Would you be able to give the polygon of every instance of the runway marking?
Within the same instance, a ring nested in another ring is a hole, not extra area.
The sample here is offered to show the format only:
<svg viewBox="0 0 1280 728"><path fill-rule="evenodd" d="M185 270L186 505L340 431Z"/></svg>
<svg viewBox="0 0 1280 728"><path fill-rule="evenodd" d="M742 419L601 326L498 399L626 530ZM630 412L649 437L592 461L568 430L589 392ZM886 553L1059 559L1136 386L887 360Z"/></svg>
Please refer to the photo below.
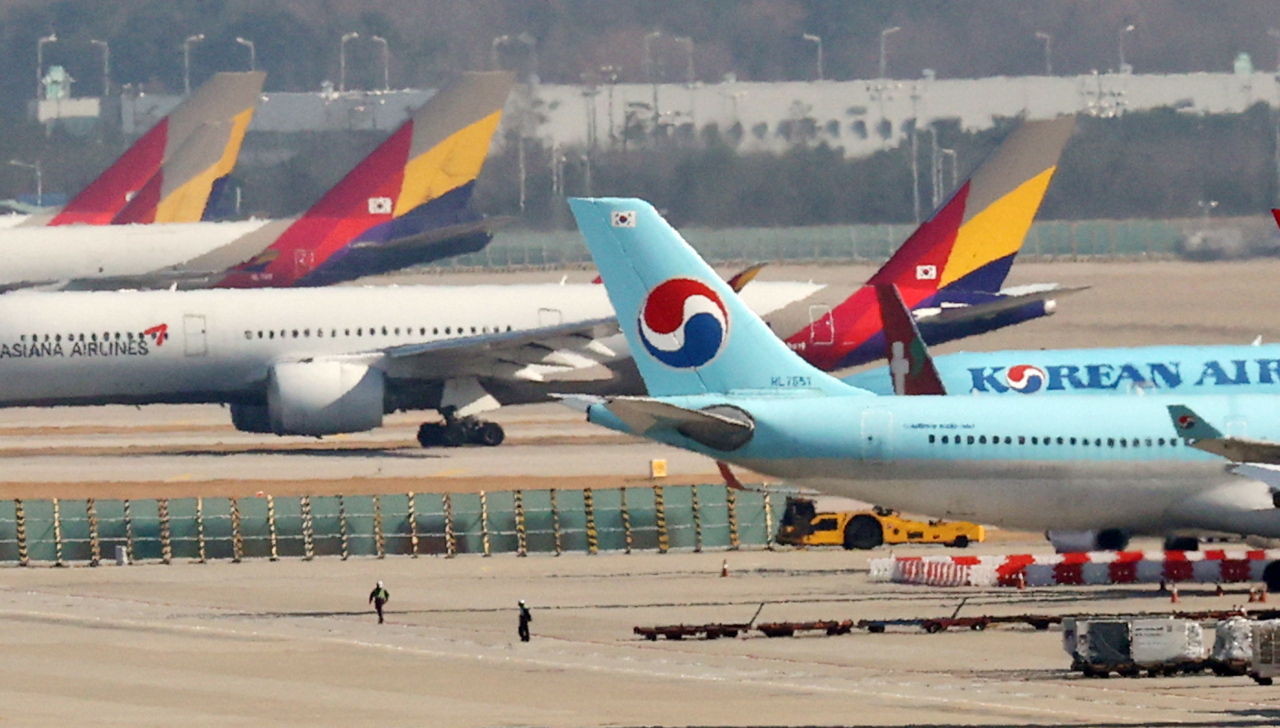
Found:
<svg viewBox="0 0 1280 728"><path fill-rule="evenodd" d="M194 474L190 473L184 473L177 475L171 476L165 479L165 482L184 482L194 480Z"/></svg>
<svg viewBox="0 0 1280 728"><path fill-rule="evenodd" d="M435 473L428 477L453 477L465 474L470 471L465 468L455 468L451 469L447 469Z"/></svg>

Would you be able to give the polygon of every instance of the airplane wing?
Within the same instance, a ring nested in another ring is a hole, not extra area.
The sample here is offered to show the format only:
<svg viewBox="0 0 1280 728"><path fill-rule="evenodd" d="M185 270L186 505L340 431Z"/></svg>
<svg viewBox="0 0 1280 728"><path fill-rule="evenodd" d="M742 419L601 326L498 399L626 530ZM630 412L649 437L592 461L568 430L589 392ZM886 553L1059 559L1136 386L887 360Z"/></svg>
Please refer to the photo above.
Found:
<svg viewBox="0 0 1280 728"><path fill-rule="evenodd" d="M1090 287L1059 287L1055 284L1042 284L1044 285L1020 287L1021 289L1009 289L997 298L989 301L968 305L945 305L940 308L924 308L915 310L915 318L920 326L942 325L967 322L992 317L1028 304L1052 299L1085 290Z"/></svg>
<svg viewBox="0 0 1280 728"><path fill-rule="evenodd" d="M1169 405L1168 410L1175 429L1188 446L1223 457L1237 463L1253 465L1280 465L1280 443L1261 440L1224 435L1187 406L1179 405ZM1235 472L1241 472L1239 468Z"/></svg>
<svg viewBox="0 0 1280 728"><path fill-rule="evenodd" d="M388 364L388 375L399 378L454 379L468 377L496 377L538 382L597 366L618 355L598 340L618 333L616 318L608 317L526 330L475 335L424 343L393 347L382 352Z"/></svg>
<svg viewBox="0 0 1280 728"><path fill-rule="evenodd" d="M745 413L735 410L736 416L713 410L694 410L646 397L613 397L602 403L606 409L621 420L636 434L643 434L655 428L672 429L699 443L724 451L732 450L742 446L750 439L754 431L754 423Z"/></svg>

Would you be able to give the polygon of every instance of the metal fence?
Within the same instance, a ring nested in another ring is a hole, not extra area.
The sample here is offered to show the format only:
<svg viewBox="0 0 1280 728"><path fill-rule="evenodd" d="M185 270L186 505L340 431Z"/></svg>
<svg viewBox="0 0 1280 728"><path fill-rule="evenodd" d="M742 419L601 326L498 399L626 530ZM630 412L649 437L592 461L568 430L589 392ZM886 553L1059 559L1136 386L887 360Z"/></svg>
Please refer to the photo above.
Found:
<svg viewBox="0 0 1280 728"><path fill-rule="evenodd" d="M915 227L911 225L855 225L778 228L708 229L687 229L682 232L691 244L710 261L864 262L882 263L907 239ZM1191 223L1185 220L1096 220L1088 221L1046 221L1034 223L1022 247L1022 255L1062 258L1162 256L1176 255ZM590 256L577 231L538 232L520 231L500 231L487 247L476 253L433 263L431 269L558 266L590 264Z"/></svg>
<svg viewBox="0 0 1280 728"><path fill-rule="evenodd" d="M467 494L385 494L381 495L113 500L20 500L0 502L0 564L85 563L96 566L105 559L121 563L296 558L404 555L436 555L514 553L613 552L724 549L768 545L777 527L771 494L766 491L742 491L720 485L652 486L611 489L502 491Z"/></svg>

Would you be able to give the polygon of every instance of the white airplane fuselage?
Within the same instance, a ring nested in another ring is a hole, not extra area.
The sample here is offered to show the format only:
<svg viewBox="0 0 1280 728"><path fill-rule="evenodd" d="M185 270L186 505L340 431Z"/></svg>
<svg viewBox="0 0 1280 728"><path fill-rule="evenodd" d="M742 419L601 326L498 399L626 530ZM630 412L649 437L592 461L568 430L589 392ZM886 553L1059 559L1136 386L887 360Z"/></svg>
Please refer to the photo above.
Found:
<svg viewBox="0 0 1280 728"><path fill-rule="evenodd" d="M263 227L267 220L136 225L77 225L53 227L14 227L0 230L0 247L4 252L0 262L0 287L4 286L123 276L139 276L177 266L230 244Z"/></svg>
<svg viewBox="0 0 1280 728"><path fill-rule="evenodd" d="M0 297L0 406L229 401L261 389L274 363L326 357L359 356L395 377L448 379L452 373L407 371L397 361L375 362L388 348L511 331L522 331L609 317L613 314L603 286L586 284L539 284L531 285L363 287L308 289L82 292L13 292ZM806 283L756 284L749 298L766 313L820 288Z"/></svg>

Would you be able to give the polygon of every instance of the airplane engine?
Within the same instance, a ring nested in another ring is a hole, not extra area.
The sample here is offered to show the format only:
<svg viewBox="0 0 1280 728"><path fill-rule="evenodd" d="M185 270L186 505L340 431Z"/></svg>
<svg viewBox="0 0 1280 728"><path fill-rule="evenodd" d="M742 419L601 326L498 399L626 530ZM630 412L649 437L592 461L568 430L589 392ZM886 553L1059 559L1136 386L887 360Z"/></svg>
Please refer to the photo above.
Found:
<svg viewBox="0 0 1280 728"><path fill-rule="evenodd" d="M1118 529L1106 529L1098 531L1050 531L1045 534L1058 553L1069 553L1093 551L1117 551L1122 550L1127 546L1129 539L1129 534Z"/></svg>
<svg viewBox="0 0 1280 728"><path fill-rule="evenodd" d="M320 360L278 363L273 367L268 386L267 409L270 431L282 435L301 435L316 436L369 430L381 426L384 412L385 379L382 371L362 364Z"/></svg>

